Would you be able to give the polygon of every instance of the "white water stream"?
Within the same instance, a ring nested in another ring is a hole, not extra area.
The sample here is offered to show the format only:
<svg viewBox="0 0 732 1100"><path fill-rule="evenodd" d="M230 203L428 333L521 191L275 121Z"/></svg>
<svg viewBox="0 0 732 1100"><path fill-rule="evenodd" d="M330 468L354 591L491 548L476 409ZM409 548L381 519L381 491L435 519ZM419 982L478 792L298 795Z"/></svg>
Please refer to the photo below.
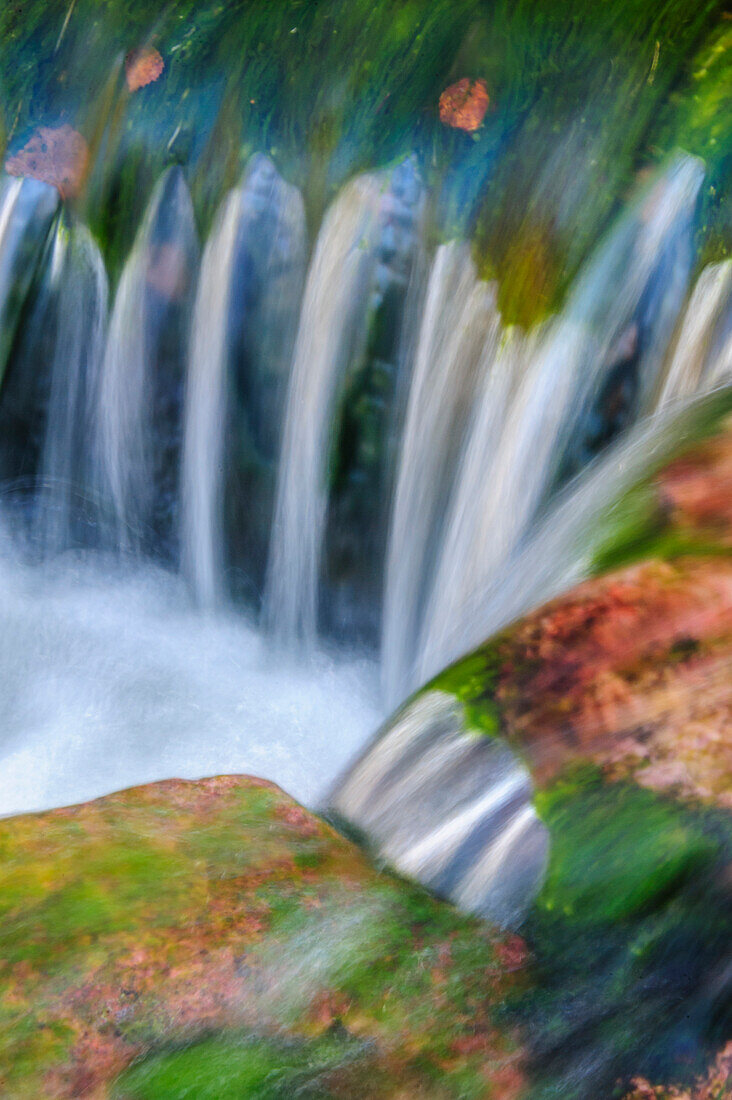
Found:
<svg viewBox="0 0 732 1100"><path fill-rule="evenodd" d="M42 567L23 564L6 530L0 531L0 815L88 800L123 787L176 776L190 778L223 773L252 774L275 781L297 798L314 805L378 723L376 670L369 663L315 653L307 663L299 663L270 650L255 627L236 612L206 618L193 608L180 580L158 568L144 565L131 574L120 573L113 562L67 554Z"/></svg>

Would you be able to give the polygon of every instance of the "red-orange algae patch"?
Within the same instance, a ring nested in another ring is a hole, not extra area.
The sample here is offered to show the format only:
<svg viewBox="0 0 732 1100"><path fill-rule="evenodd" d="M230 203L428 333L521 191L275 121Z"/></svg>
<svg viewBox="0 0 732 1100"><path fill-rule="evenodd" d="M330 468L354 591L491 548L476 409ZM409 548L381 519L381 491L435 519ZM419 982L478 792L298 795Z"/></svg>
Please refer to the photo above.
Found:
<svg viewBox="0 0 732 1100"><path fill-rule="evenodd" d="M626 1095L625 1100L728 1100L732 1095L732 1040L719 1053L705 1076L697 1080L693 1086L687 1088L675 1086L652 1085L644 1078L635 1078L631 1083L631 1091Z"/></svg>
<svg viewBox="0 0 732 1100"><path fill-rule="evenodd" d="M150 46L145 46L136 50L130 51L125 58L125 72L127 84L130 92L134 92L158 80L164 71L165 65L162 57L158 50Z"/></svg>
<svg viewBox="0 0 732 1100"><path fill-rule="evenodd" d="M676 788L682 793L727 804L732 786L732 740L726 732L732 717L732 560L724 558L687 559L671 564L650 561L583 585L529 617L510 632L500 650L503 661L497 696L510 733L527 746L540 781L548 780L572 759L589 758L606 767L611 778L633 777L642 784L660 790Z"/></svg>
<svg viewBox="0 0 732 1100"><path fill-rule="evenodd" d="M732 546L732 426L728 431L713 438L673 463L658 476L662 501L670 512L675 525L682 529L691 528L711 533L723 545Z"/></svg>
<svg viewBox="0 0 732 1100"><path fill-rule="evenodd" d="M89 168L89 151L85 138L68 124L57 127L40 127L18 153L6 160L5 169L11 176L32 178L45 182L57 188L63 198L71 198L77 196L83 188Z"/></svg>
<svg viewBox="0 0 732 1100"><path fill-rule="evenodd" d="M439 113L441 122L448 126L469 132L473 132L480 128L486 115L490 100L486 82L482 79L471 82L469 78L463 78L443 91L439 100Z"/></svg>

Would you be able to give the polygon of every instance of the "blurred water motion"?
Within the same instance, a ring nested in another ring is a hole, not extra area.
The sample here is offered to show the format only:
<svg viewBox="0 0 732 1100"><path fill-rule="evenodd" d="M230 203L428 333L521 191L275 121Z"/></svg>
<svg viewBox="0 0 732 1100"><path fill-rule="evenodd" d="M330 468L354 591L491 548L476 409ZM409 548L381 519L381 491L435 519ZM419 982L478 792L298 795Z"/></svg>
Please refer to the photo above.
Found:
<svg viewBox="0 0 732 1100"><path fill-rule="evenodd" d="M732 338L730 26L719 0L477 0L205 2L30 0L0 10L0 420L0 816L66 805L138 783L224 773L207 783L161 785L39 820L58 847L32 848L36 819L9 821L3 952L11 982L0 1006L10 1037L0 1052L0 1093L27 1070L60 1098L107 1089L144 1100L251 1095L497 1097L513 1100L716 1100L724 1095L732 1001L730 974L732 529ZM337 828L264 783L225 774L247 773L274 781ZM41 1068L69 1040L64 1072Z"/></svg>
<svg viewBox="0 0 732 1100"><path fill-rule="evenodd" d="M306 201L265 155L252 156L239 185L226 195L207 237L200 266L193 205L182 168L166 169L154 189L122 271L107 326L107 279L102 253L76 211L58 206L52 188L34 181L6 181L2 195L0 251L9 324L20 328L10 350L0 406L8 525L33 556L75 549L104 552L105 569L143 571L151 557L182 573L196 604L221 613L232 600L262 618L263 638L301 660L325 641L381 659L384 704L391 707L499 626L584 575L597 516L649 459L668 410L728 378L730 299L726 263L703 268L689 297L695 218L704 165L678 152L644 184L584 266L558 315L527 331L504 322L498 285L480 279L467 242L431 243L429 187L416 155L386 170L357 176L333 199L307 259ZM38 272L28 275L28 249Z"/></svg>

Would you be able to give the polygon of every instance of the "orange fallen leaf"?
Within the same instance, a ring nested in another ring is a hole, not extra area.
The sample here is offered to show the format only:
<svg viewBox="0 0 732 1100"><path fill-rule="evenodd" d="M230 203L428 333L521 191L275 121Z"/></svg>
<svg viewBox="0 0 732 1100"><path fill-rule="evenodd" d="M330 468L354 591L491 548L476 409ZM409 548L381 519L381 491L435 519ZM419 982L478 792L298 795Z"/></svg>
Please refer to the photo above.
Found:
<svg viewBox="0 0 732 1100"><path fill-rule="evenodd" d="M79 194L86 178L89 159L88 147L83 137L68 124L56 128L42 127L35 131L25 146L16 154L6 160L5 169L10 175L37 179L55 186L63 198L73 197Z"/></svg>
<svg viewBox="0 0 732 1100"><path fill-rule="evenodd" d="M162 57L158 50L152 47L143 47L127 54L125 61L126 80L130 92L134 92L158 80L164 70L165 65Z"/></svg>
<svg viewBox="0 0 732 1100"><path fill-rule="evenodd" d="M486 83L482 78L471 83L470 78L464 78L444 90L439 100L440 118L443 124L469 132L477 130L483 122L490 100Z"/></svg>

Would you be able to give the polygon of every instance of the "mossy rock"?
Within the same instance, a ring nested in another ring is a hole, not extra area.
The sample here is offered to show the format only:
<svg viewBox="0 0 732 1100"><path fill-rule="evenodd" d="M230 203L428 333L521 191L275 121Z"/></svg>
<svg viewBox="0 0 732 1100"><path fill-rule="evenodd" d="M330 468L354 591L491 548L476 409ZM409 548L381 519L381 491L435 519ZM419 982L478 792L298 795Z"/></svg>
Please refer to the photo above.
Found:
<svg viewBox="0 0 732 1100"><path fill-rule="evenodd" d="M270 784L240 776L190 782L170 781L109 796L87 805L0 821L0 1094L9 1098L165 1098L242 1096L427 1097L481 1097L489 1094L491 1080L504 1081L504 1098L521 1095L521 1046L516 1027L502 1018L501 1002L525 980L526 956L520 941L467 918L414 887L374 870L356 847Z"/></svg>
<svg viewBox="0 0 732 1100"><path fill-rule="evenodd" d="M548 836L548 859L518 926L534 958L533 982L506 1004L507 1017L521 1023L529 1050L526 1095L534 1100L609 1100L665 1080L669 1096L728 1096L709 1091L729 1061L723 1051L732 1025L732 990L724 962L732 932L732 614L732 428L729 391L696 405L670 446L658 448L653 467L596 531L595 576L507 628L417 693L386 726L333 796L338 811L358 827L378 810L380 825L365 832L387 861L427 883L444 882L446 895L461 902L470 895L462 886L485 867L487 888L526 861L525 845L508 843L518 824L536 813ZM509 751L531 779L506 801L504 772L467 797L455 753L475 769L482 743L487 760ZM441 784L423 783L420 815L402 792L411 775L428 775L440 766ZM424 857L427 835L444 840ZM508 808L496 815L491 790ZM463 825L467 831L458 847L452 841Z"/></svg>
<svg viewBox="0 0 732 1100"><path fill-rule="evenodd" d="M88 142L95 164L82 204L116 277L155 179L171 160L186 166L204 234L224 191L234 183L243 159L254 150L270 153L289 180L304 186L311 235L336 189L355 173L417 152L441 198L433 232L442 238L476 229L476 257L485 276L500 276L500 301L507 320L528 325L557 308L574 276L622 201L635 174L679 145L706 158L709 174L699 241L700 254L722 255L729 251L729 30L721 0L666 0L652 4L637 0L537 0L532 5L508 0L356 0L209 2L186 0L153 11L143 0L76 0L29 0L0 10L0 141L15 153L37 126L68 117ZM492 102L483 124L474 133L457 130L440 122L438 99L448 85L464 77L485 79ZM151 42L166 65L159 79L130 94L124 79L124 56Z"/></svg>

